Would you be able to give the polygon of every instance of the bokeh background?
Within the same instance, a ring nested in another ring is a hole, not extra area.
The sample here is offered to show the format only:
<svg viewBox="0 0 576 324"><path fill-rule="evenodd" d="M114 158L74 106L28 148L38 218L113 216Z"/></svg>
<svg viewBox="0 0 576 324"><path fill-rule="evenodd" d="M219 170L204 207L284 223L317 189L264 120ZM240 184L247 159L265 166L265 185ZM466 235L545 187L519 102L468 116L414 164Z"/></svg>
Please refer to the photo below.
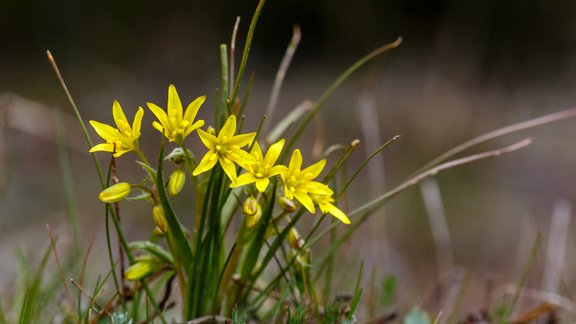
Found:
<svg viewBox="0 0 576 324"><path fill-rule="evenodd" d="M380 155L352 187L346 205L351 209L393 187L429 160L461 142L500 127L576 106L576 3L567 0L485 1L364 0L352 1L270 1L265 6L256 31L247 72L256 71L254 87L247 111L247 127L254 129L265 111L275 74L296 23L302 28L302 40L286 78L273 124L306 99L315 100L346 67L372 49L403 36L403 44L356 73L328 101L319 121L301 142L310 163L317 129L325 129L325 147L359 138L363 143L349 164L351 171L376 147L398 133L403 137ZM173 82L185 102L205 93L209 97L202 113L208 119L219 80L218 44L229 43L235 17L242 16L237 44L240 53L256 1L103 1L97 2L4 0L0 2L0 158L0 258L0 283L7 286L12 278L14 251L19 248L33 255L47 240L45 224L50 224L65 242L67 234L65 202L61 166L58 159L55 130L65 130L69 147L77 204L85 240L102 237L103 207L97 200L99 184L79 128L71 117L72 112L46 58L45 51L50 48L84 117L111 123L111 103L117 98L129 115L149 101L164 105L167 86ZM567 120L491 141L465 153L501 147L531 135L535 142L525 150L439 174L428 188L430 195L439 190L449 237L444 234L440 250L431 232L430 217L419 186L406 191L369 220L343 249L338 264L340 282L351 282L361 258L365 260L366 278L373 276L376 289L384 276L391 274L398 276L398 305L420 303L433 307L439 282L448 287L443 298L465 278L470 278L465 311L487 307L490 293L504 283L515 282L538 233L544 234L544 243L529 276L529 286L543 289L543 278L553 273L561 284L545 288L569 298L576 287L574 249L548 248L548 237L558 237L570 247L575 245L574 221L570 222L570 210L575 198L576 168L576 120ZM124 218L133 238L142 238L152 225L147 210L134 204L127 208ZM153 157L159 141L152 130L143 132L146 153ZM127 178L138 177L127 158L118 165ZM550 225L554 213L569 223L556 229ZM53 111L63 111L63 123L54 128ZM562 265L549 254L560 250ZM150 124L153 116L147 112L143 123Z"/></svg>

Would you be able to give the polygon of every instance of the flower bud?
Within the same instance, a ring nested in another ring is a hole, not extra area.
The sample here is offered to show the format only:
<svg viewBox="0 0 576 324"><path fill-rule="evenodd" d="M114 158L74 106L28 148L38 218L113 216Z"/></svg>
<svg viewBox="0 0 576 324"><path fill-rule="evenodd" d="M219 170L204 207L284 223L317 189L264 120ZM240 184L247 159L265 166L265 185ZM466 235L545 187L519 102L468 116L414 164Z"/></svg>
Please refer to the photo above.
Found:
<svg viewBox="0 0 576 324"><path fill-rule="evenodd" d="M182 190L186 180L186 176L184 171L181 169L176 169L171 175L169 180L168 187L168 193L172 199L173 198Z"/></svg>
<svg viewBox="0 0 576 324"><path fill-rule="evenodd" d="M214 127L210 126L208 126L206 131L208 131L206 132L212 135L216 135L216 131Z"/></svg>
<svg viewBox="0 0 576 324"><path fill-rule="evenodd" d="M256 198L251 196L245 200L243 207L243 212L246 217L246 225L248 229L250 229L257 225L262 215L262 210Z"/></svg>
<svg viewBox="0 0 576 324"><path fill-rule="evenodd" d="M295 227L292 227L289 232L288 235L288 240L290 247L297 250L301 249L305 242L305 241L301 236Z"/></svg>
<svg viewBox="0 0 576 324"><path fill-rule="evenodd" d="M113 185L102 191L99 195L100 200L106 203L112 203L117 202L122 200L128 196L131 190L131 184L127 182L122 182Z"/></svg>
<svg viewBox="0 0 576 324"><path fill-rule="evenodd" d="M162 207L157 205L158 206L154 206L152 211L153 213L153 219L155 224L159 230L163 233L165 233L168 229L167 221L165 217L164 212Z"/></svg>
<svg viewBox="0 0 576 324"><path fill-rule="evenodd" d="M156 226L153 231L153 234L157 236L164 236L165 234L165 232L161 230L158 226Z"/></svg>
<svg viewBox="0 0 576 324"><path fill-rule="evenodd" d="M292 212L296 211L297 208L294 202L286 197L284 196L278 196L278 204L283 210L288 212Z"/></svg>
<svg viewBox="0 0 576 324"><path fill-rule="evenodd" d="M134 281L142 279L152 274L157 270L158 266L158 261L153 258L152 256L148 255L144 255L139 257L135 263L128 268L125 272L125 279Z"/></svg>

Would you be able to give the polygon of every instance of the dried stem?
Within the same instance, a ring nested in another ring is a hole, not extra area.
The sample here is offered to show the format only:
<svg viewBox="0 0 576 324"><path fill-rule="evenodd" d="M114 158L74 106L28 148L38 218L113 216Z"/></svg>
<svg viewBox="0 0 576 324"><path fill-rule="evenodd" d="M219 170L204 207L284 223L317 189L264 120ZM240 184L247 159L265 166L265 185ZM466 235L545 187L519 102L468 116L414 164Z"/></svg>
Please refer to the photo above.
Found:
<svg viewBox="0 0 576 324"><path fill-rule="evenodd" d="M274 83L272 89L266 112L267 117L271 119L276 108L279 96L285 77L295 53L297 49L301 39L301 30L298 25L294 25L293 30L293 34L291 39L276 75ZM262 132L265 132L269 128L266 124Z"/></svg>
<svg viewBox="0 0 576 324"><path fill-rule="evenodd" d="M566 119L576 117L576 107L570 109L550 114L523 122L518 123L504 127L488 133L481 135L455 147L442 154L413 173L417 174L447 160L451 157L467 149L484 142L493 139L509 134L523 130Z"/></svg>

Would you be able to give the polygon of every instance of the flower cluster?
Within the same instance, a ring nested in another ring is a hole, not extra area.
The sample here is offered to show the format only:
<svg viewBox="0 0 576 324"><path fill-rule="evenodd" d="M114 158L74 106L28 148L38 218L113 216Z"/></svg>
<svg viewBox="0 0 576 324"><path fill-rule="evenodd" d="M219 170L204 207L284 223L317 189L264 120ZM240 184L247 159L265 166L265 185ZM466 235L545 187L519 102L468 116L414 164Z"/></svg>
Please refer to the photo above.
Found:
<svg viewBox="0 0 576 324"><path fill-rule="evenodd" d="M257 191L263 194L267 189L272 178L279 176L283 184L281 191L289 201L296 199L309 213L315 213L317 205L323 214L329 213L345 224L349 225L350 221L344 212L334 205L333 191L325 184L315 180L323 170L327 160L321 160L303 169L300 149L293 150L288 166L275 165L284 147L284 138L273 144L272 143L264 155L261 145L256 140L256 133L236 134L237 123L235 115L230 115L217 134L200 128L205 125L203 120L195 120L197 114L206 97L202 96L192 101L184 111L178 94L174 86L169 85L167 111L152 103L147 103L148 108L158 119L151 125L171 142L175 142L184 149L184 139L196 129L201 141L208 150L192 172L193 177L213 169L218 163L230 180L230 187L234 188L254 184ZM142 156L138 143L144 110L139 108L130 127L119 103L115 101L113 107L113 115L117 128L94 121L90 121L98 135L107 142L91 147L90 152L100 151L111 152L115 158L133 150ZM101 199L106 202L118 201L120 197L130 190L124 186L121 194L112 195L114 199L104 199L107 195L101 195ZM179 192L184 180L174 181L172 192ZM178 170L178 179L183 179L183 172ZM237 172L239 166L243 171L239 176Z"/></svg>

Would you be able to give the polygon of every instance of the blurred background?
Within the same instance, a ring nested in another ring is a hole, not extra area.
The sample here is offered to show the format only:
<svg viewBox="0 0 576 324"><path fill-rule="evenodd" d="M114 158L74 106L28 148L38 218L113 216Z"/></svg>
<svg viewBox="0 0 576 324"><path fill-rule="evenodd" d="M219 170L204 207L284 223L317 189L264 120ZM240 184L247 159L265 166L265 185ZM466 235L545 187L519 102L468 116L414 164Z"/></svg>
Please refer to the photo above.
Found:
<svg viewBox="0 0 576 324"><path fill-rule="evenodd" d="M359 71L339 88L323 108L320 119L301 141L306 163L313 163L313 140L325 132L325 147L359 138L363 143L348 164L351 171L374 149L397 133L403 137L383 152L354 184L344 207L350 210L394 187L426 162L463 141L501 127L576 106L576 1L521 1L476 0L470 1L379 0L337 1L270 1L266 4L257 27L247 71L255 71L254 87L246 113L248 128L255 129L266 108L275 74L296 23L301 27L302 39L286 77L276 112L270 122L274 124L305 99L316 99L345 68L373 49L403 36L403 44ZM240 54L256 1L139 1L61 2L4 0L0 2L0 181L0 255L4 261L13 259L16 247L33 254L35 245L47 242L45 224L49 224L66 241L66 214L61 165L58 158L56 130L65 130L69 147L77 204L86 242L103 239L103 206L98 201L99 183L84 141L63 93L44 53L50 48L84 118L111 123L111 103L117 98L130 118L147 100L164 106L168 84L175 84L184 103L204 94L209 95L201 116L209 119L216 88L220 87L219 44L229 43L235 18L241 16L237 47ZM504 137L465 152L469 154L508 145L530 135L535 143L521 151L441 173L424 187L413 187L396 198L368 221L343 249L338 277L351 282L360 259L365 259L366 278L373 277L377 289L383 277L391 274L398 277L398 305L419 303L438 308L437 289L445 299L462 281L469 281L466 312L488 307L490 294L504 283L516 282L539 232L544 235L544 243L529 276L529 286L567 296L576 289L575 262L575 240L574 221L570 222L571 205L576 197L576 149L572 143L576 135L576 120L567 120ZM126 208L124 220L133 238L142 238L152 228L148 209L135 203ZM155 157L159 137L150 127L142 136L146 154ZM119 172L134 180L141 176L128 159L119 162ZM6 286L14 270L10 261L0 263L0 283ZM64 112L62 125L54 128L53 110ZM152 114L145 112L144 125L152 123ZM551 219L557 219L561 226L551 226ZM337 290L346 291L352 288L344 285Z"/></svg>

